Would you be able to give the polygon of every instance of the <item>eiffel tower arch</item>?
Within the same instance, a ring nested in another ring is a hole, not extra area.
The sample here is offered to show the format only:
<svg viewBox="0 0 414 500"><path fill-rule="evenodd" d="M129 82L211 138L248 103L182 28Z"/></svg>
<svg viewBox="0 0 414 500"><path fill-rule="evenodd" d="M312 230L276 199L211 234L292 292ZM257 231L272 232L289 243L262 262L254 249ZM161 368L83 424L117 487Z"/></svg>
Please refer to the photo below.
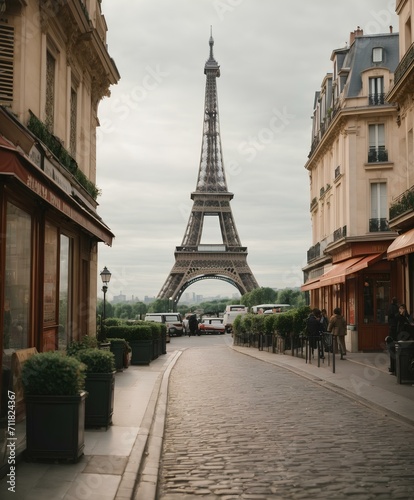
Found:
<svg viewBox="0 0 414 500"><path fill-rule="evenodd" d="M214 40L211 35L209 41L210 51L209 58L205 64L204 72L206 76L205 105L201 154L196 190L191 195L193 206L181 246L175 247L175 263L158 295L159 299L172 299L178 302L185 289L196 282L206 279L218 279L229 283L237 288L242 295L253 290L259 286L247 262L247 247L242 246L237 231L230 204L234 194L228 191L223 162L220 130L216 80L220 75L220 67L213 55ZM218 220L222 239L221 244L201 244L201 240L205 217L215 216Z"/></svg>

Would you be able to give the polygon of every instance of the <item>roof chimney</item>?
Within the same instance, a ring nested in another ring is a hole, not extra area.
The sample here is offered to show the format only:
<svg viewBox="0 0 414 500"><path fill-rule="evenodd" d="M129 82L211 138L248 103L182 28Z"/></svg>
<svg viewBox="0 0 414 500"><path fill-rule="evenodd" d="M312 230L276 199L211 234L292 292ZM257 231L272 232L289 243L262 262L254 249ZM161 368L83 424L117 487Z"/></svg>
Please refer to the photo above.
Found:
<svg viewBox="0 0 414 500"><path fill-rule="evenodd" d="M357 29L350 33L350 45L352 45L356 37L364 36L363 35L363 30L358 25Z"/></svg>

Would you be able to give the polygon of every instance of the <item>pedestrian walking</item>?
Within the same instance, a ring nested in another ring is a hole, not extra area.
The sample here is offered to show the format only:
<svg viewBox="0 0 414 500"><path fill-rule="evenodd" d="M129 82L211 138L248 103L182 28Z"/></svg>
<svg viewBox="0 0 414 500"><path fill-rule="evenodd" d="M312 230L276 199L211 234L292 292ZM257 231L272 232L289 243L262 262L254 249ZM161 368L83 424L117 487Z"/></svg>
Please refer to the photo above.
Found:
<svg viewBox="0 0 414 500"><path fill-rule="evenodd" d="M341 360L346 354L345 335L347 334L346 321L342 314L340 307L334 309L333 314L330 319L328 324L327 331L331 332L333 336L333 340L334 344L335 352L338 352L338 348L341 355Z"/></svg>

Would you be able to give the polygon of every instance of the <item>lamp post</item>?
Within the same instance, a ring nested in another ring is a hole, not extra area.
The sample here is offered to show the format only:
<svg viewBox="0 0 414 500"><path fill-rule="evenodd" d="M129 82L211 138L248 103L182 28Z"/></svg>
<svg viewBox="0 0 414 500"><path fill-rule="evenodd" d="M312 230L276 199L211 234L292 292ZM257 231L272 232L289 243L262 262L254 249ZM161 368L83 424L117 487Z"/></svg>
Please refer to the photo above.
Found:
<svg viewBox="0 0 414 500"><path fill-rule="evenodd" d="M106 316L106 293L108 289L108 282L109 284L111 277L111 273L107 268L106 265L100 274L101 278L103 284L102 289L104 295L103 304L103 313L101 319L101 336L100 334L101 338L103 334L103 321L105 320Z"/></svg>
<svg viewBox="0 0 414 500"><path fill-rule="evenodd" d="M170 297L169 300L169 312L173 312L172 303L173 305L173 297Z"/></svg>

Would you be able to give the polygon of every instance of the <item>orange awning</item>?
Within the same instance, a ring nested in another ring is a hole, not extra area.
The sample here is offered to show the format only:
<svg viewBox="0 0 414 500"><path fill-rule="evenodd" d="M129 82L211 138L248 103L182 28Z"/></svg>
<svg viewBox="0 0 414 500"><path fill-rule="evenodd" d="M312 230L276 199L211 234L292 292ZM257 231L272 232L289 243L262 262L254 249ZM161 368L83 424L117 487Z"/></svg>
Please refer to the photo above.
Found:
<svg viewBox="0 0 414 500"><path fill-rule="evenodd" d="M307 281L304 285L301 286L301 291L308 291L314 289L319 288L320 278L322 277L318 277L318 278L311 280Z"/></svg>
<svg viewBox="0 0 414 500"><path fill-rule="evenodd" d="M392 242L387 251L387 259L393 259L400 256L412 253L414 253L414 229L412 229L400 235Z"/></svg>
<svg viewBox="0 0 414 500"><path fill-rule="evenodd" d="M379 254L374 254L366 256L362 258L357 262L353 265L347 268L346 271L346 275L352 274L357 272L380 260L382 253L377 253Z"/></svg>
<svg viewBox="0 0 414 500"><path fill-rule="evenodd" d="M345 282L346 270L350 267L356 264L362 257L355 257L357 258L352 258L334 265L330 270L321 277L320 282L320 286L327 286L331 285Z"/></svg>

